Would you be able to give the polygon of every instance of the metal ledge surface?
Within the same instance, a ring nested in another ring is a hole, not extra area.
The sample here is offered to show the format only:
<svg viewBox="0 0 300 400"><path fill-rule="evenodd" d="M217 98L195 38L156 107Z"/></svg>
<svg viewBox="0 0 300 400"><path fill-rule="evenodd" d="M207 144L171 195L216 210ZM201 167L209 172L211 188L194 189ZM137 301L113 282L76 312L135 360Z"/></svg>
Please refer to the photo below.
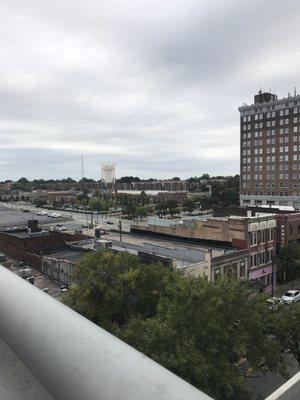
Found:
<svg viewBox="0 0 300 400"><path fill-rule="evenodd" d="M0 265L0 335L42 384L56 400L203 400L212 399L169 371L59 302L41 291L6 269Z"/></svg>

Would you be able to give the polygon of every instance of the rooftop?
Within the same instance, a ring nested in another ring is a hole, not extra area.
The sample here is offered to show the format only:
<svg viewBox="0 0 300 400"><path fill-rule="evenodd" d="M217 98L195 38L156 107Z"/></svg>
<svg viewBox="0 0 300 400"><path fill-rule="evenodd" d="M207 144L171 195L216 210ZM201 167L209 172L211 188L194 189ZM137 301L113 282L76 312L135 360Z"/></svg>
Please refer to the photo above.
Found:
<svg viewBox="0 0 300 400"><path fill-rule="evenodd" d="M166 194L167 193L188 193L185 191L176 191L158 190L122 190L118 190L119 195L120 194L124 194L139 195L142 193L140 192L145 192L147 195L154 196L158 195L160 193Z"/></svg>
<svg viewBox="0 0 300 400"><path fill-rule="evenodd" d="M267 95L264 99L269 99L269 101L256 102L256 103L249 105L245 103L240 107L237 109L240 111L246 111L254 108L258 108L267 107L271 105L273 106L280 105L283 103L288 103L287 107L289 106L293 106L296 101L298 103L300 99L300 95L295 92L292 96L289 92L287 97L279 98L275 95L270 93L272 96L268 97ZM261 93L262 95L266 94L270 94L268 93Z"/></svg>
<svg viewBox="0 0 300 400"><path fill-rule="evenodd" d="M74 250L70 250L66 249L66 250L58 252L50 253L51 254L46 254L45 257L53 258L61 260L64 260L76 263L80 262L83 258L86 253L83 251L77 250L79 251Z"/></svg>
<svg viewBox="0 0 300 400"><path fill-rule="evenodd" d="M29 233L28 230L24 231L17 231L9 232L8 230L9 235L20 238L27 238L40 237L44 237L49 236L53 233L52 232L46 231L33 232Z"/></svg>

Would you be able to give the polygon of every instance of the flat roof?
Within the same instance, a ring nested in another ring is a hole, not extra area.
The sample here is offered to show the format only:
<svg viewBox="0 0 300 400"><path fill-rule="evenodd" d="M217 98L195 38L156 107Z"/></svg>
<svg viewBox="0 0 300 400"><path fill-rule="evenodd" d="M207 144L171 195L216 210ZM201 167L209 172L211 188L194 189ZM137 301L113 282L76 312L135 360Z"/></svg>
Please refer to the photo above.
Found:
<svg viewBox="0 0 300 400"><path fill-rule="evenodd" d="M76 263L81 261L84 256L87 253L79 250L78 251L74 250L65 250L63 251L47 254L45 254L45 257L49 258L53 258L61 260L64 260Z"/></svg>
<svg viewBox="0 0 300 400"><path fill-rule="evenodd" d="M11 232L7 231L6 233L12 236L20 238L28 238L45 237L50 236L52 233L48 231L39 232L33 233L28 233L28 231L23 231L17 232L19 231L13 231Z"/></svg>
<svg viewBox="0 0 300 400"><path fill-rule="evenodd" d="M148 195L157 195L161 193L165 194L166 193L189 193L186 191L182 191L158 190L131 190L127 189L129 190L118 190L118 193L122 194L126 194L139 195L142 193L140 192L144 192Z"/></svg>

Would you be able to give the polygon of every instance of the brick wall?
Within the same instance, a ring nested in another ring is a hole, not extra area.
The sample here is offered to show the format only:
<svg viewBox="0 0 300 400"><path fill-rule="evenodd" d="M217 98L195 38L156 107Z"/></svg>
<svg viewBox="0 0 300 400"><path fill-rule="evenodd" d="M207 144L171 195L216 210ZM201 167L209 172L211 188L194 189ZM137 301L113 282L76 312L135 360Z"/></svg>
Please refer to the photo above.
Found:
<svg viewBox="0 0 300 400"><path fill-rule="evenodd" d="M210 219L206 221L195 221L187 226L179 225L172 227L168 227L152 225L147 227L141 226L133 228L133 231L140 231L149 232L187 238L220 242L231 244L234 240L244 248L244 241L247 239L245 225L245 220L231 219Z"/></svg>
<svg viewBox="0 0 300 400"><path fill-rule="evenodd" d="M285 214L277 215L277 243L280 247L280 245L285 245L288 243L293 242L300 241L300 213L295 213L293 214Z"/></svg>
<svg viewBox="0 0 300 400"><path fill-rule="evenodd" d="M23 261L31 267L37 270L42 271L42 257L38 255L33 253L25 252L23 256Z"/></svg>

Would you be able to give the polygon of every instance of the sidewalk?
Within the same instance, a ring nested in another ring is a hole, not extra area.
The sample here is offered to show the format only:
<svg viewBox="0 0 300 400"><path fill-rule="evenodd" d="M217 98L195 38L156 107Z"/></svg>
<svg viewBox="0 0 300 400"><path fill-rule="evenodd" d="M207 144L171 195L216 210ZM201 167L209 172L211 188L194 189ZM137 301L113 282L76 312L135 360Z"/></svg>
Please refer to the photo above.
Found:
<svg viewBox="0 0 300 400"><path fill-rule="evenodd" d="M274 290L274 296L279 297L280 297L288 290L292 289L292 285L294 289L300 289L300 278L294 280L293 286L291 282L281 285L276 286Z"/></svg>

